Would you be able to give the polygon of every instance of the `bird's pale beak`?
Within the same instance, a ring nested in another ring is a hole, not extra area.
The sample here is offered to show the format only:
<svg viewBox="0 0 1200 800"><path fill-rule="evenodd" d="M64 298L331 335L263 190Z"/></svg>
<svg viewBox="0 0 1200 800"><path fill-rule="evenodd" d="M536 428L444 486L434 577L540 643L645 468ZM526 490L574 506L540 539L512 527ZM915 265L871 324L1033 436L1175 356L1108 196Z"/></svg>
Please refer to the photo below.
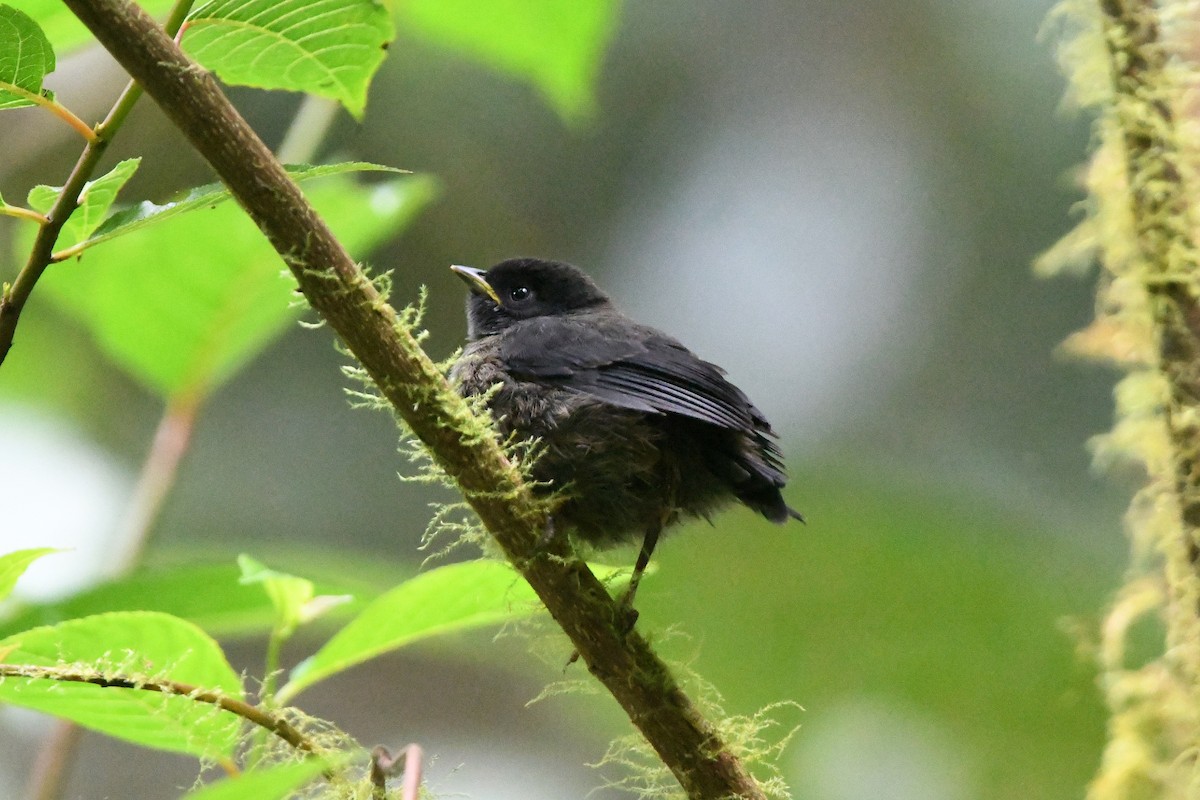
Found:
<svg viewBox="0 0 1200 800"><path fill-rule="evenodd" d="M460 265L451 265L450 269L465 282L473 293L489 297L498 306L502 304L495 291L487 282L485 278L486 272L483 270Z"/></svg>

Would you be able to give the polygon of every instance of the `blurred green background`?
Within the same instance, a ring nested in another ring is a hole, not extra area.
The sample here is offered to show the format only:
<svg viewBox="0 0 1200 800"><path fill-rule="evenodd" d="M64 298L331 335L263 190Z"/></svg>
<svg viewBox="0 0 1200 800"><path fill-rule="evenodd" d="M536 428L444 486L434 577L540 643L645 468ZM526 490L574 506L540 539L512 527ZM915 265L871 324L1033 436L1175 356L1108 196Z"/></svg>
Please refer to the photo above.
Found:
<svg viewBox="0 0 1200 800"><path fill-rule="evenodd" d="M1052 42L1037 42L1048 2L731 2L445 3L475 16L494 57L438 35L436 4L398 3L398 38L373 86L364 122L339 117L322 157L371 160L437 176L442 193L405 233L374 251L370 264L395 271L396 304L429 287L428 350L441 359L461 343L463 287L445 268L452 262L483 266L513 255L551 256L583 265L633 317L667 330L728 371L776 425L793 476L786 497L810 522L780 530L739 510L669 536L639 597L642 626L721 691L726 712L743 715L785 699L805 709L780 711L781 730L801 726L778 762L799 799L1079 798L1098 761L1105 724L1084 642L1120 577L1125 548L1119 521L1129 488L1091 474L1085 441L1109 426L1112 373L1054 357L1056 343L1092 317L1090 282L1035 280L1029 262L1071 226L1072 170L1085 157L1087 122L1062 113ZM409 469L387 415L349 409L329 331L292 328L211 399L157 530L149 561L230 560L239 552L309 563L375 562L379 581L415 571L434 490L395 479ZM303 708L338 723L366 744L418 742L435 758L427 769L432 790L484 798L577 798L621 771L589 769L624 725L608 697L571 695L524 705L560 675L569 647L480 634L378 660L299 699ZM29 586L45 594L93 580L161 413L161 403L111 365L76 324L35 293L0 381L0 545L75 544L76 562L44 560ZM172 798L194 778L194 764L88 735L72 767L67 797ZM0 115L0 194L20 199L33 183L61 183L79 148L62 123L28 110ZM126 196L159 199L212 176L150 103L142 102L108 159L146 156ZM123 80L103 53L88 51L64 60L49 85L88 120L104 112ZM0 712L0 797L17 797L47 721L10 710ZM234 89L235 101L270 144L278 142L300 102L293 96ZM5 277L16 273L15 224L0 225ZM262 642L233 642L238 667L257 669ZM293 643L292 662L316 639Z"/></svg>

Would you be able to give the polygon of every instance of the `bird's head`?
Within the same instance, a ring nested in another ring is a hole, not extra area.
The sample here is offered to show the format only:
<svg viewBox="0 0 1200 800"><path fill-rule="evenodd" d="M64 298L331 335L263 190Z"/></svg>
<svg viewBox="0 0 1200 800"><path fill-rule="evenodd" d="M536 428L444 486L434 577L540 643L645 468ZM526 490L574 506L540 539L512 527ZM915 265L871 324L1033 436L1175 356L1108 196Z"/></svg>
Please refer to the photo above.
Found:
<svg viewBox="0 0 1200 800"><path fill-rule="evenodd" d="M528 258L516 258L500 262L486 271L454 264L451 269L468 284L471 292L467 303L468 335L472 340L497 333L519 321L536 317L565 315L608 305L609 299L584 272L567 263Z"/></svg>

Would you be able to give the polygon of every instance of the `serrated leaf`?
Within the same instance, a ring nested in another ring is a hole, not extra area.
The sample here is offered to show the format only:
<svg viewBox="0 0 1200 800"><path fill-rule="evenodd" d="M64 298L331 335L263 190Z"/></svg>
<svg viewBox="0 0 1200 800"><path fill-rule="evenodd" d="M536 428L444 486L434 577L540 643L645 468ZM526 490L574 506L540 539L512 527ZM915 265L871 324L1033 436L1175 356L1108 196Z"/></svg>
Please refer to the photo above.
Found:
<svg viewBox="0 0 1200 800"><path fill-rule="evenodd" d="M13 591L17 581L34 561L42 556L59 551L55 548L33 548L7 553L0 557L0 600L6 599Z"/></svg>
<svg viewBox="0 0 1200 800"><path fill-rule="evenodd" d="M169 680L241 699L242 685L217 643L192 623L164 614L149 612L125 612L93 616L25 631L0 640L5 664L66 668L83 673L126 676L140 682ZM42 678L6 676L0 682L0 701L68 719L86 727L144 746L206 758L230 757L238 743L240 718L189 698L136 689L114 688Z"/></svg>
<svg viewBox="0 0 1200 800"><path fill-rule="evenodd" d="M55 69L55 56L51 44L36 21L27 14L11 6L0 4L0 109L24 107L35 104L27 95L39 95L43 94L42 83L44 76Z"/></svg>
<svg viewBox="0 0 1200 800"><path fill-rule="evenodd" d="M213 183L190 189L178 199L161 205L146 201L118 211L103 221L76 250L82 250L162 221L177 215L222 203L232 198L229 190L223 183ZM338 174L375 171L403 174L408 171L366 162L343 162L329 165L288 165L284 167L297 182Z"/></svg>
<svg viewBox="0 0 1200 800"><path fill-rule="evenodd" d="M376 0L213 0L192 11L181 43L190 56L229 84L304 92L334 99L360 119L365 107L369 81L382 62L395 31L388 11Z"/></svg>
<svg viewBox="0 0 1200 800"><path fill-rule="evenodd" d="M620 6L617 0L490 0L486 4L473 0L405 0L394 5L400 26L433 42L456 49L497 70L529 82L538 88L560 115L569 121L577 121L587 116L595 107L594 87L605 49L615 30Z"/></svg>
<svg viewBox="0 0 1200 800"><path fill-rule="evenodd" d="M120 162L106 174L86 183L79 197L79 205L63 227L57 242L59 249L69 247L90 236L102 223L120 190L140 166L140 158L132 158ZM30 207L44 214L49 212L61 193L62 188L39 185L29 191L28 202Z"/></svg>
<svg viewBox="0 0 1200 800"><path fill-rule="evenodd" d="M209 393L284 330L299 315L294 281L260 232L235 204L223 204L200 213L179 215L136 236L121 237L87 251L79 261L64 261L47 272L41 290L86 327L111 359L150 388L166 397ZM368 187L334 175L308 194L344 245L358 257L402 228L433 195L435 185L426 178L409 178Z"/></svg>
<svg viewBox="0 0 1200 800"><path fill-rule="evenodd" d="M378 597L313 655L292 669L289 682L278 693L279 702L283 703L318 682L378 655L430 637L526 618L541 611L542 607L531 587L508 565L497 561L479 560L437 568L407 581ZM602 580L615 576L621 570L605 567L592 567Z"/></svg>
<svg viewBox="0 0 1200 800"><path fill-rule="evenodd" d="M317 778L324 771L348 760L348 754L331 757L310 758L302 762L279 764L255 770L196 789L183 796L180 800L285 800L296 790Z"/></svg>

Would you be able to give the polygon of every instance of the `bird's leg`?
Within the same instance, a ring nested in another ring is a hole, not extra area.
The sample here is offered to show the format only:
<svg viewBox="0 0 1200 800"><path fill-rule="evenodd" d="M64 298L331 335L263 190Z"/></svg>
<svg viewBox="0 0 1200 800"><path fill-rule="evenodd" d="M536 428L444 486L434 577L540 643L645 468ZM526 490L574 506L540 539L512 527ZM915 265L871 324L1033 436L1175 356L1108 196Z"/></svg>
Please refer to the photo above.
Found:
<svg viewBox="0 0 1200 800"><path fill-rule="evenodd" d="M638 617L638 613L632 605L641 579L648 565L664 525L663 520L657 520L647 528L638 557L631 575L629 584L620 602L621 614L627 617L627 631L632 629Z"/></svg>

